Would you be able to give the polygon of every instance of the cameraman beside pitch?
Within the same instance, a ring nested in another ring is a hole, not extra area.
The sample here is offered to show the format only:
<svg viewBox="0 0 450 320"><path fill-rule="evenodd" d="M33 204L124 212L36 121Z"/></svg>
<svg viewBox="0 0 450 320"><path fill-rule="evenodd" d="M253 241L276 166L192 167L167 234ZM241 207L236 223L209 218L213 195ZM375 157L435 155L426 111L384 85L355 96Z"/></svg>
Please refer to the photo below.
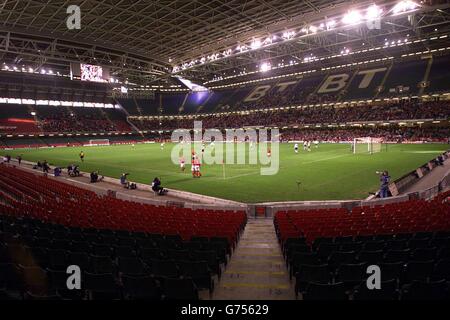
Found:
<svg viewBox="0 0 450 320"><path fill-rule="evenodd" d="M389 189L390 177L387 170L383 171L376 171L376 175L377 173L379 175L380 183L380 189L379 194L380 198L385 198L389 197Z"/></svg>

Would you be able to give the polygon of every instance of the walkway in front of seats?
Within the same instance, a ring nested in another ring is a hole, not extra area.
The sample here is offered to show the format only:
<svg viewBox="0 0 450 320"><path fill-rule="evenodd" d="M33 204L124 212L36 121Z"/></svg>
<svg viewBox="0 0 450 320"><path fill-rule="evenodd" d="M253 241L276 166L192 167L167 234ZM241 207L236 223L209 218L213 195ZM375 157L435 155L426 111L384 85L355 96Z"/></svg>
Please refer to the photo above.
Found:
<svg viewBox="0 0 450 320"><path fill-rule="evenodd" d="M90 176L86 173L85 173L78 177L68 177L65 169L59 178L55 178L52 173L47 176L51 178L61 180L66 183L77 187L90 190L98 193L100 190L103 194L107 190L111 190L136 197L135 201L139 202L139 198L144 199L149 199L163 202L160 205L164 205L163 201L168 201L190 203L200 203L200 201L189 200L168 194L162 197L155 195L155 193L150 190L150 186L145 190L140 189L132 190L125 189L118 183L114 183L103 181L94 184L90 183ZM33 173L36 175L42 175L42 171L33 169L33 163L23 160L21 166L19 166L16 159L11 159L11 165L15 166L20 169Z"/></svg>
<svg viewBox="0 0 450 320"><path fill-rule="evenodd" d="M244 231L220 281L216 285L212 298L214 300L280 300L295 299L294 287L294 281L290 283L287 269L275 231L273 223L273 219L254 219L250 218Z"/></svg>
<svg viewBox="0 0 450 320"><path fill-rule="evenodd" d="M443 166L439 166L435 168L429 173L423 177L410 187L405 190L402 194L413 192L423 191L433 187L437 185L448 172L450 172L450 158L445 160Z"/></svg>

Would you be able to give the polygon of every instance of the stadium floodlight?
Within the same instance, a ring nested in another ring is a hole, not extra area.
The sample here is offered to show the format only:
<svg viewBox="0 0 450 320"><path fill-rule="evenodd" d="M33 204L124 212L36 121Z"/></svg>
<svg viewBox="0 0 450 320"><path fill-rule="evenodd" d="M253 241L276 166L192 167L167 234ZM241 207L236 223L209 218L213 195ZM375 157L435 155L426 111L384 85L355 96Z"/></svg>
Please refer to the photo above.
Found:
<svg viewBox="0 0 450 320"><path fill-rule="evenodd" d="M273 40L275 40L274 38L269 36L269 37L266 38L263 42L264 45L272 44Z"/></svg>
<svg viewBox="0 0 450 320"><path fill-rule="evenodd" d="M358 24L362 19L362 15L356 10L352 10L348 12L347 12L342 19L342 22L345 24L349 25Z"/></svg>
<svg viewBox="0 0 450 320"><path fill-rule="evenodd" d="M419 5L413 1L407 0L405 1L401 1L395 5L392 9L393 15L398 14L415 10Z"/></svg>
<svg viewBox="0 0 450 320"><path fill-rule="evenodd" d="M388 13L394 15L415 10L422 5L410 0L399 0L394 6L389 9L384 9L380 6L374 3L370 4L365 8L353 9L349 10L339 18L329 19L325 17L325 19L314 24L305 26L300 29L292 30L286 30L277 35L268 35L264 36L259 39L253 39L243 44L238 43L236 47L233 47L221 52L212 54L209 56L186 62L172 68L172 73L176 73L195 66L199 64L203 64L214 61L220 58L225 58L233 54L237 54L259 49L263 47L282 40L288 41L293 39L298 35L303 35L314 34L320 31L325 30L329 31L334 29L338 25L343 25L348 26L357 25L364 22L379 22L382 16ZM170 63L173 58L169 58Z"/></svg>
<svg viewBox="0 0 450 320"><path fill-rule="evenodd" d="M46 70L45 69L41 69L41 74L46 74Z"/></svg>
<svg viewBox="0 0 450 320"><path fill-rule="evenodd" d="M247 51L248 49L246 45L239 45L236 49L236 50L242 52L240 53Z"/></svg>
<svg viewBox="0 0 450 320"><path fill-rule="evenodd" d="M266 72L270 70L271 68L271 64L267 62L265 62L261 64L260 69L261 72Z"/></svg>
<svg viewBox="0 0 450 320"><path fill-rule="evenodd" d="M252 47L250 48L254 50L260 48L262 45L261 41L258 39L256 39L252 41L250 46Z"/></svg>
<svg viewBox="0 0 450 320"><path fill-rule="evenodd" d="M375 20L380 18L383 10L378 6L374 4L367 8L365 18L366 20L371 21Z"/></svg>
<svg viewBox="0 0 450 320"><path fill-rule="evenodd" d="M28 69L29 73L33 73L34 72L33 68L29 67L31 68Z"/></svg>
<svg viewBox="0 0 450 320"><path fill-rule="evenodd" d="M184 78L180 76L174 76L188 88L192 91L195 92L207 91L209 90L205 87L194 83L189 80Z"/></svg>
<svg viewBox="0 0 450 320"><path fill-rule="evenodd" d="M287 40L293 38L295 36L295 32L293 31L288 31L284 32L282 36L283 38L283 39Z"/></svg>
<svg viewBox="0 0 450 320"><path fill-rule="evenodd" d="M336 23L336 21L334 20L330 20L326 22L325 25L327 30L329 30L335 27Z"/></svg>
<svg viewBox="0 0 450 320"><path fill-rule="evenodd" d="M314 61L316 58L315 56L311 54L311 56L307 57L306 56L303 60L305 63L308 62Z"/></svg>

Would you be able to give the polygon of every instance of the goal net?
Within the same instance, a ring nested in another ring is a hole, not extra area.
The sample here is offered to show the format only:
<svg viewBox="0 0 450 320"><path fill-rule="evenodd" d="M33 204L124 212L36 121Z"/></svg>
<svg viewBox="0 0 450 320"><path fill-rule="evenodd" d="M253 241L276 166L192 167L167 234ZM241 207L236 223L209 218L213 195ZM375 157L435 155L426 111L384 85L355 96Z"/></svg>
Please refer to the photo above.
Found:
<svg viewBox="0 0 450 320"><path fill-rule="evenodd" d="M110 143L109 139L91 139L87 145L88 146L103 146L110 145Z"/></svg>
<svg viewBox="0 0 450 320"><path fill-rule="evenodd" d="M356 138L354 139L352 149L354 154L359 153L366 153L373 154L371 153L381 152L382 148L382 140L383 139L379 138L363 137L365 138Z"/></svg>

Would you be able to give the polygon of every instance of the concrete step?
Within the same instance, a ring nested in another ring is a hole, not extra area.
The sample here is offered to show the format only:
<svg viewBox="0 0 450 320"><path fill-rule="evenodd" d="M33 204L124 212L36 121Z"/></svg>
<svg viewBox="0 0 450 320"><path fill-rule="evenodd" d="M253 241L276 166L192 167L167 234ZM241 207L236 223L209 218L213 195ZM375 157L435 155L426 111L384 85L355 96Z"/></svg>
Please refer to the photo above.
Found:
<svg viewBox="0 0 450 320"><path fill-rule="evenodd" d="M277 238L275 232L272 219L249 219L244 232L222 276L213 293L212 298L219 300L223 299L238 300L252 299L287 300L295 299L294 288L294 283L289 280L289 273Z"/></svg>

